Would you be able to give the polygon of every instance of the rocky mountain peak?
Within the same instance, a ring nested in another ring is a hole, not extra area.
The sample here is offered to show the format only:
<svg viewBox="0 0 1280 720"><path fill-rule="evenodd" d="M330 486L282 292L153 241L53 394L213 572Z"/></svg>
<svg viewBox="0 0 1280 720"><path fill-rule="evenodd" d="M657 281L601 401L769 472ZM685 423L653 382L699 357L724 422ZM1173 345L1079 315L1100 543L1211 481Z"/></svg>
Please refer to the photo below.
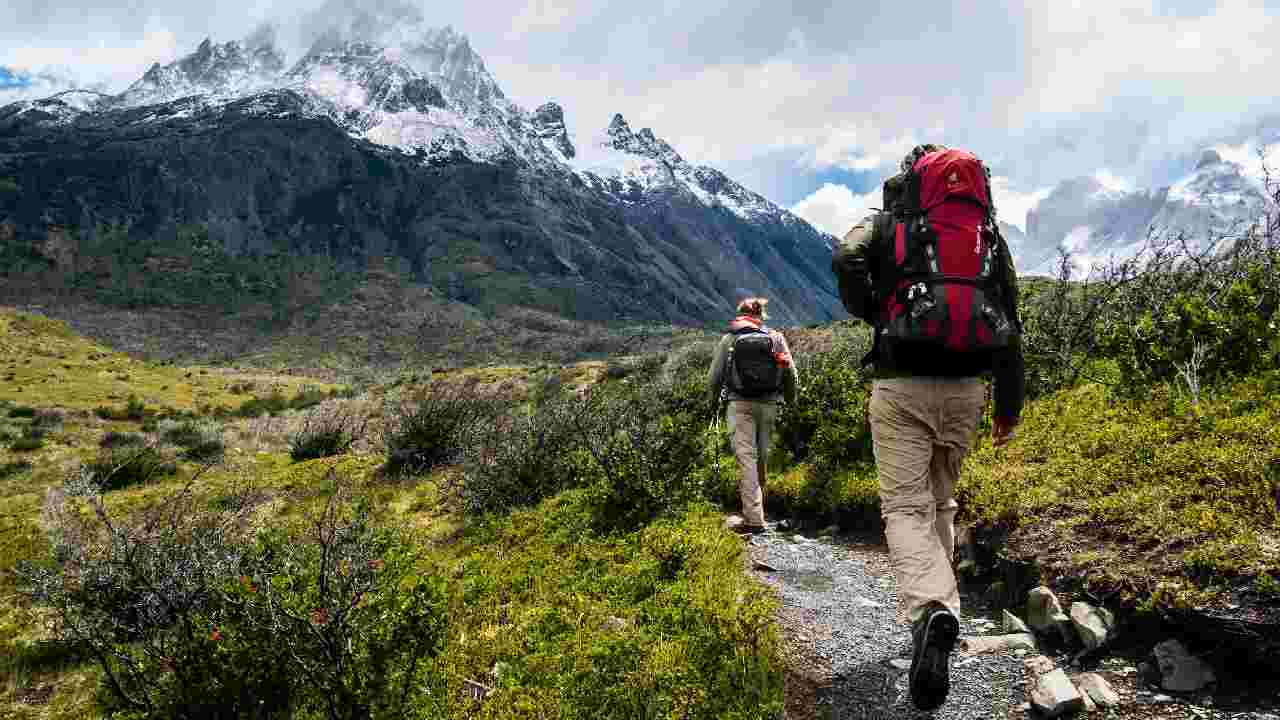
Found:
<svg viewBox="0 0 1280 720"><path fill-rule="evenodd" d="M684 167L686 163L670 144L655 135L650 128L643 128L638 133L633 131L620 112L614 116L607 130L608 140L606 144L615 149L665 163L672 167Z"/></svg>
<svg viewBox="0 0 1280 720"><path fill-rule="evenodd" d="M536 136L552 144L567 160L575 157L576 151L568 135L565 124L563 107L554 102L547 102L538 108L533 114L530 121Z"/></svg>
<svg viewBox="0 0 1280 720"><path fill-rule="evenodd" d="M1203 152L1195 167L1197 171L1220 163L1224 160L1216 150L1210 149Z"/></svg>
<svg viewBox="0 0 1280 720"><path fill-rule="evenodd" d="M218 45L207 37L194 52L168 65L153 64L145 74L116 98L114 105L130 107L166 102L190 95L207 94L222 96L239 94L266 86L279 76L285 65L283 55L271 44L257 43L248 49L237 40Z"/></svg>

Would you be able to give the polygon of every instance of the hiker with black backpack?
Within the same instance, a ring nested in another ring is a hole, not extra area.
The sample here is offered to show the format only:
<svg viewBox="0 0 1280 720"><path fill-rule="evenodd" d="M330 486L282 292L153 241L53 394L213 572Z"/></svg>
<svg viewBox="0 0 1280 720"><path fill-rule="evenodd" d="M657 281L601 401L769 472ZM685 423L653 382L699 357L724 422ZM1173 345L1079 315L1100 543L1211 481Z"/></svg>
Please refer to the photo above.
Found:
<svg viewBox="0 0 1280 720"><path fill-rule="evenodd" d="M859 222L833 250L833 266L846 310L874 326L874 345L864 363L875 365L869 413L885 529L904 614L912 624L913 653L909 674L909 692L916 707L929 711L942 705L950 689L949 662L959 634L960 601L953 568L955 501L953 493L963 459L970 450L987 403L984 375L993 376L993 442L997 447L1009 441L1021 413L1025 385L1015 270L1009 249L996 224L988 170L971 152L924 144L906 155L900 173L883 183L883 209Z"/></svg>
<svg viewBox="0 0 1280 720"><path fill-rule="evenodd" d="M709 374L711 399L718 415L720 402L727 402L727 421L734 453L740 470L739 491L744 522L734 528L738 533L755 534L765 531L764 498L770 440L776 418L778 401L794 402L799 382L798 373L787 343L782 334L765 326L767 298L748 298L738 302L736 315L718 344Z"/></svg>

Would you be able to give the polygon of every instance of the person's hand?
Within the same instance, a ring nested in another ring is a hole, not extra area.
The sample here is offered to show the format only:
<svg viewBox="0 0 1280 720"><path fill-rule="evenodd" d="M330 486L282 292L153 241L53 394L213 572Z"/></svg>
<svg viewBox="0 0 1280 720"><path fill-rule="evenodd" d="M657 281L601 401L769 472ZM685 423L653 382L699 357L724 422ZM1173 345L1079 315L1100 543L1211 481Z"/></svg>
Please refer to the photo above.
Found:
<svg viewBox="0 0 1280 720"><path fill-rule="evenodd" d="M1009 418L997 417L993 419L992 434L993 447L999 447L1004 446L1015 434L1015 428L1018 422L1018 418Z"/></svg>

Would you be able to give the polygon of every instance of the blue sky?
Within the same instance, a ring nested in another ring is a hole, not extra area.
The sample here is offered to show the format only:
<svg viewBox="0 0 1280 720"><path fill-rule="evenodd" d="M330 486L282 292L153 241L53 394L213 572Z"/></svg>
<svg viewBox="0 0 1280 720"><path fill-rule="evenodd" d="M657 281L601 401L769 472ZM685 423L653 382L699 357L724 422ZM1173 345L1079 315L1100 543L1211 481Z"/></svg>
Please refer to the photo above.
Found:
<svg viewBox="0 0 1280 720"><path fill-rule="evenodd" d="M1018 0L885 2L750 0L486 0L482 2L418 4L427 18L465 33L509 96L527 109L553 99L565 106L567 123L577 142L589 142L620 111L634 128L650 127L692 161L709 163L836 234L870 204L881 179L913 143L931 141L968 147L989 161L1001 181L1002 207L1017 215L1053 184L1076 175L1104 173L1136 186L1165 182L1200 139L1231 133L1238 126L1280 108L1273 78L1280 77L1280 0ZM195 4L180 0L10 0L0 8L0 66L30 74L31 88L0 87L0 100L53 92L74 84L107 91L121 90L154 62L167 62L193 50L206 35L220 41L244 37L263 21L280 21L291 53L300 52L308 32L330 12L313 0ZM358 4L388 6L400 0L370 0Z"/></svg>
<svg viewBox="0 0 1280 720"><path fill-rule="evenodd" d="M30 80L23 74L0 65L0 89L24 89L30 85Z"/></svg>

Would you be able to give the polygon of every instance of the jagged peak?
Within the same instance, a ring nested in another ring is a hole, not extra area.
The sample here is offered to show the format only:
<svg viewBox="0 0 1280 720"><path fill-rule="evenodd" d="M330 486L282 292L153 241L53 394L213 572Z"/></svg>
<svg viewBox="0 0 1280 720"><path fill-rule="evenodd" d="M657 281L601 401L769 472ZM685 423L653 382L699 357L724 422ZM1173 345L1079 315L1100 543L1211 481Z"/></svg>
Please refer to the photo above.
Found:
<svg viewBox="0 0 1280 720"><path fill-rule="evenodd" d="M1204 168L1219 164L1224 161L1221 156L1215 149L1208 149L1203 152L1195 167L1195 170L1200 170Z"/></svg>

